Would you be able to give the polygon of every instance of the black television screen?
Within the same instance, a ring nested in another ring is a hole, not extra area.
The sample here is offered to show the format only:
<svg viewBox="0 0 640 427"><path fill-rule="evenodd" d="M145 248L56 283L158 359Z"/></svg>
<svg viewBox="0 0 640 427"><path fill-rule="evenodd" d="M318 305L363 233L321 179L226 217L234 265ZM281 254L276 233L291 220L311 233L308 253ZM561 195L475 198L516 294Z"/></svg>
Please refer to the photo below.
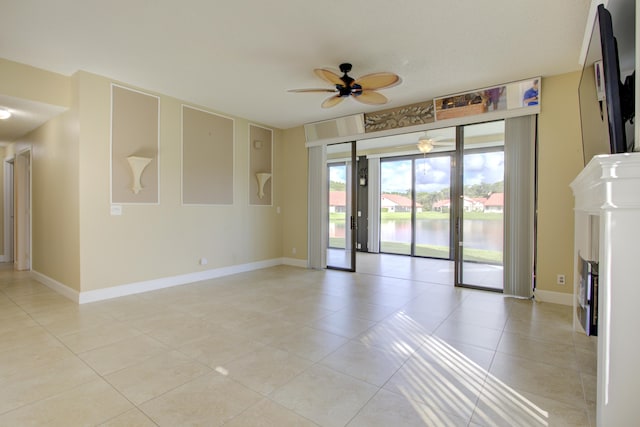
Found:
<svg viewBox="0 0 640 427"><path fill-rule="evenodd" d="M594 155L622 153L628 151L627 147L623 115L628 116L629 112L623 112L621 100L621 93L625 97L624 88L620 81L620 72L616 40L614 36L611 16L609 12L603 5L599 4L579 86L579 98L584 160L586 165Z"/></svg>

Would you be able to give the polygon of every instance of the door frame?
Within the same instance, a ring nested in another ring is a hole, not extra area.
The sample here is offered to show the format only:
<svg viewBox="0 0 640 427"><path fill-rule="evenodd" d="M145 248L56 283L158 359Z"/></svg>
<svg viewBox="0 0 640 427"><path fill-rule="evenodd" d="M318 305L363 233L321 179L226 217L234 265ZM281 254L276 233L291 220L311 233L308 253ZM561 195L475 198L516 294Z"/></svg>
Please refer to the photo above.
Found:
<svg viewBox="0 0 640 427"><path fill-rule="evenodd" d="M13 159L14 163L13 172L13 185L14 235L14 245L13 258L14 268L21 271L26 270L31 270L32 266L32 218L31 211L32 201L31 150L30 148L16 153ZM24 161L24 165L20 162Z"/></svg>
<svg viewBox="0 0 640 427"><path fill-rule="evenodd" d="M2 262L13 263L14 261L14 182L14 157L4 159L4 193L3 197L4 205L4 237L3 248L4 246Z"/></svg>
<svg viewBox="0 0 640 427"><path fill-rule="evenodd" d="M351 144L350 166L347 167L347 173L345 186L346 200L348 207L347 212L348 216L345 226L345 251L350 251L349 256L349 266L344 267L340 266L335 266L327 264L325 268L351 272L356 272L357 228L357 214L358 170L356 141L338 143L337 145ZM328 204L329 196L327 198L327 204L325 208L327 212L327 222L329 213ZM326 161L324 167L327 168L330 162ZM346 242L350 242L350 248L346 247ZM327 186L329 182L329 177L327 173L327 181ZM327 250L328 248L328 234L327 232ZM349 235L347 239L347 231ZM327 188L327 195L329 193Z"/></svg>

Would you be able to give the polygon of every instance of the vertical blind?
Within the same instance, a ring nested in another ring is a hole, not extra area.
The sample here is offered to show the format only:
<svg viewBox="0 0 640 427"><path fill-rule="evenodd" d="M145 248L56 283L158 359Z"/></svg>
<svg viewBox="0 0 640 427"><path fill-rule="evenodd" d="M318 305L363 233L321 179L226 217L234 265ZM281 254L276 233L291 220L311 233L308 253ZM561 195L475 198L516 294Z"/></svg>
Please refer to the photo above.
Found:
<svg viewBox="0 0 640 427"><path fill-rule="evenodd" d="M504 294L528 298L533 295L534 255L535 179L536 115L505 119L505 189L504 224L505 229L504 254Z"/></svg>

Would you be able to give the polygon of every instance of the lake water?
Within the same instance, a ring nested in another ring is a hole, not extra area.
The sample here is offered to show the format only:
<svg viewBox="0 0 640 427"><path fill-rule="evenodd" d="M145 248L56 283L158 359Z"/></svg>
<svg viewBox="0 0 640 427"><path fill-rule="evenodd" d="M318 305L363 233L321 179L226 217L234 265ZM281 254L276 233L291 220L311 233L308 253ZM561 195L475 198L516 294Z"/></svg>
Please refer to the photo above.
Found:
<svg viewBox="0 0 640 427"><path fill-rule="evenodd" d="M465 247L497 251L503 251L503 222L499 220L464 220L463 229L463 239ZM450 228L448 219L417 219L416 224L416 244L450 247ZM380 232L382 242L398 242L411 243L411 220L382 220ZM345 237L345 222L332 222L329 227L330 237Z"/></svg>

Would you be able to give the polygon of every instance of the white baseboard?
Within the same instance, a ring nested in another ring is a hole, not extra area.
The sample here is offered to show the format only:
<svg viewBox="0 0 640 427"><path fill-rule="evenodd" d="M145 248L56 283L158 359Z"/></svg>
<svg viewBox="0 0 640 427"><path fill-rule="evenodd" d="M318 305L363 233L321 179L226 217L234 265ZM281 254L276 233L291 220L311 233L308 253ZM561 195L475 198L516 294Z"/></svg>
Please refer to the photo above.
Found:
<svg viewBox="0 0 640 427"><path fill-rule="evenodd" d="M57 292L63 296L79 304L80 298L80 293L77 291L39 272L32 270L31 273L34 279L43 284L49 288Z"/></svg>
<svg viewBox="0 0 640 427"><path fill-rule="evenodd" d="M536 301L545 302L573 306L573 293L565 293L550 291L536 289L534 293Z"/></svg>
<svg viewBox="0 0 640 427"><path fill-rule="evenodd" d="M80 304L94 302L171 287L183 285L205 280L281 265L295 265L288 259L279 258L274 259L220 268L151 280L138 282L89 291L78 292L61 283L54 280L36 271L31 271L35 279L64 296ZM306 261L303 261L303 267L306 267Z"/></svg>

